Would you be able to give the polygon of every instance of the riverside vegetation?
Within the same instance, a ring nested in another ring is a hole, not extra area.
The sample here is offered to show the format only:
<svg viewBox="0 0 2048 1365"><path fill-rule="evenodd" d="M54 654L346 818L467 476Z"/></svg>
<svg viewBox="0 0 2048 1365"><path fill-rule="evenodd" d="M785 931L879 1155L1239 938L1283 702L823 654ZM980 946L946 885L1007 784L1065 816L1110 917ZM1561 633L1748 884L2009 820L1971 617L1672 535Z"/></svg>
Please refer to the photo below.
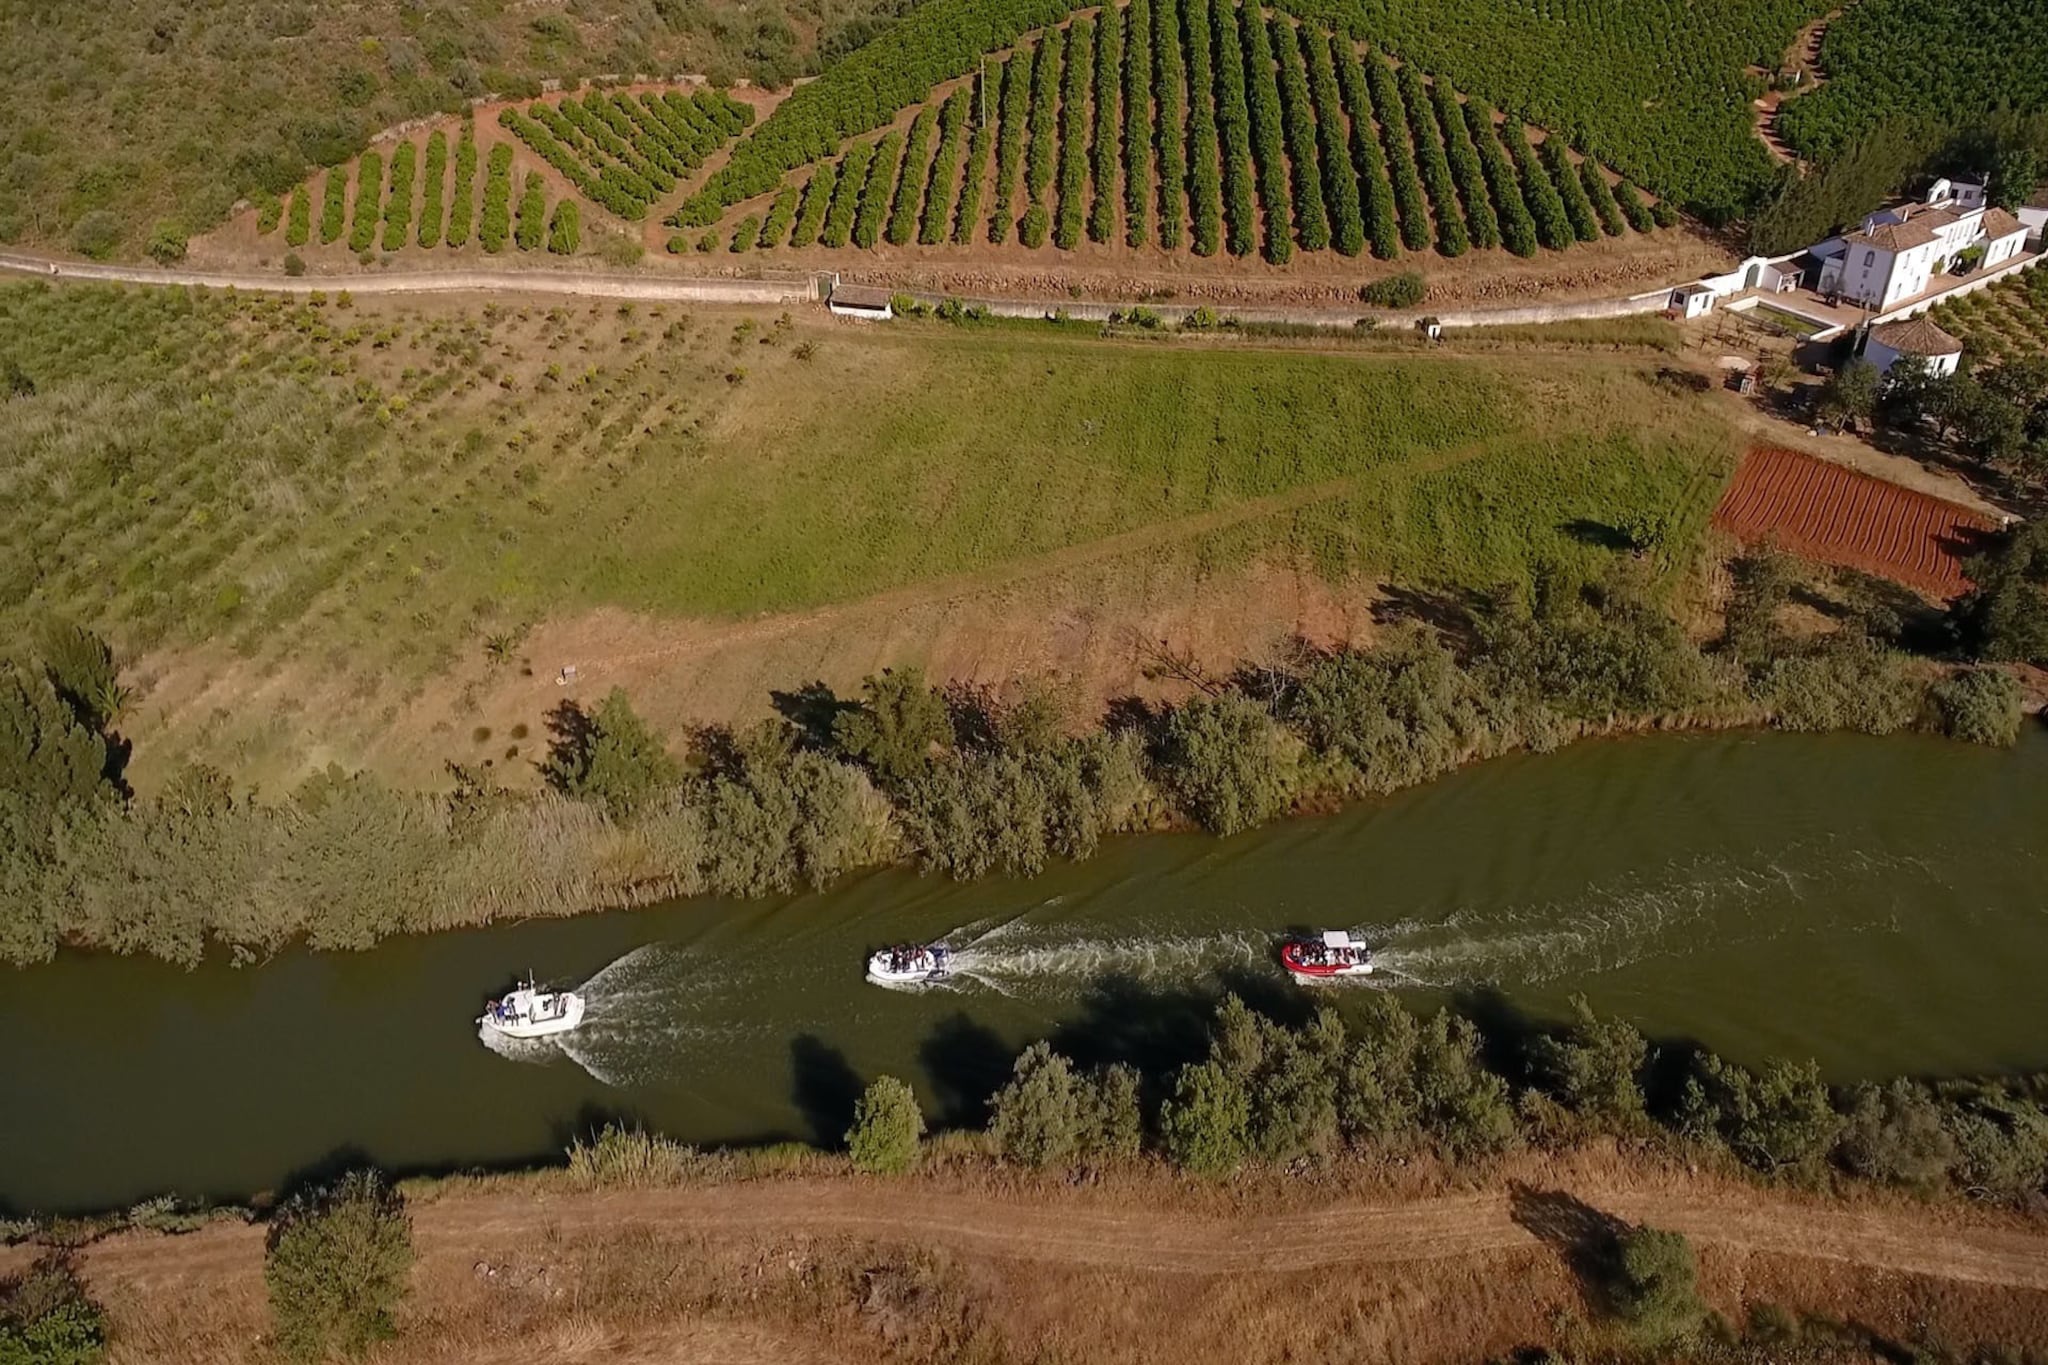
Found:
<svg viewBox="0 0 2048 1365"><path fill-rule="evenodd" d="M1583 732L1677 721L1893 732L1920 725L1982 743L2012 743L2021 722L2018 683L1991 668L1942 672L1899 648L1910 625L1884 593L1854 580L1834 605L1849 622L1816 638L1789 633L1782 617L1800 571L1768 552L1740 560L1724 638L1705 651L1690 641L1659 600L1645 561L1624 553L1591 582L1549 578L1456 608L1449 632L1411 624L1370 648L1297 654L1209 681L1178 706L1124 708L1081 734L1051 688L1025 688L1015 697L929 685L915 668L882 673L847 700L818 685L786 696L782 718L746 730L702 729L680 760L617 690L588 710L567 702L553 713L548 793L514 795L474 768L456 768L448 795L397 792L366 775L328 768L277 801L241 795L222 772L187 765L152 795L131 798L122 779L129 752L115 728L125 697L110 650L89 632L62 627L0 675L0 824L8 833L0 876L0 957L30 963L68 944L197 962L210 945L260 955L301 939L314 948L365 948L388 934L704 894L761 895L823 885L858 869L904 858L955 877L1037 873L1051 858L1086 858L1107 834L1186 822L1226 835L1312 805L1399 789L1471 760L1522 748L1547 749ZM1982 654L2041 638L2043 562L2031 530L2009 541L1952 628Z"/></svg>
<svg viewBox="0 0 2048 1365"><path fill-rule="evenodd" d="M1319 1179L1341 1167L1420 1163L1461 1179L1485 1180L1503 1158L1611 1144L1630 1161L1684 1163L1765 1183L1849 1195L1874 1186L1929 1200L1967 1197L2032 1212L2048 1201L2048 1082L2036 1077L1826 1085L1813 1064L1778 1058L1753 1071L1691 1045L1652 1042L1625 1021L1598 1016L1580 999L1562 1021L1531 1021L1484 1000L1475 1008L1414 1012L1386 995L1370 994L1350 1018L1293 990L1251 1007L1242 997L1114 998L1123 1030L1087 1020L1016 1055L1010 1078L986 1098L987 1122L930 1138L913 1090L891 1075L874 1078L848 1112L844 1164L801 1147L703 1153L644 1130L611 1123L572 1141L564 1169L482 1178L500 1189L637 1190L851 1169L892 1179L926 1168L1009 1167L1020 1179L1110 1181L1160 1165L1201 1181ZM1732 1361L1853 1358L1898 1351L1872 1333L1753 1304L1749 1321L1732 1325L1710 1310L1698 1287L1695 1255L1682 1235L1628 1223L1571 1201L1571 1264L1583 1282L1588 1317L1558 1322L1555 1358ZM292 1192L269 1216L264 1269L277 1347L295 1359L357 1354L400 1329L414 1253L405 1195L375 1172L357 1171ZM91 1362L108 1336L106 1323L60 1250L0 1289L0 1350L27 1341L9 1360ZM67 1230L23 1222L13 1234L79 1241L125 1226L149 1230L153 1214L80 1221ZM1181 1019L1191 1006L1207 1011L1193 1029L1128 1031L1132 1012ZM1915 1360L1960 1360L1936 1346ZM417 1330L432 1330L433 1314L413 1314Z"/></svg>

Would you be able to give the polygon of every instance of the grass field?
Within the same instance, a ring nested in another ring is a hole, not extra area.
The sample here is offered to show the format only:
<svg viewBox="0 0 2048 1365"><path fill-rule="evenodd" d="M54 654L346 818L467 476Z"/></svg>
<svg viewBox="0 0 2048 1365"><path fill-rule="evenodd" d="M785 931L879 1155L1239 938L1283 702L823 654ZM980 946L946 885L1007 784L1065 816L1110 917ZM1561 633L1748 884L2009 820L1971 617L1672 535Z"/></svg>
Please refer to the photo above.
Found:
<svg viewBox="0 0 2048 1365"><path fill-rule="evenodd" d="M17 366L35 392L7 400L0 444L0 629L53 613L96 624L132 657L195 650L265 675L293 669L346 685L355 719L275 716L274 727L366 728L488 649L512 653L529 625L611 607L667 618L734 618L801 610L952 579L1057 566L1073 556L1181 562L1197 576L1259 564L1305 565L1333 580L1364 575L1474 590L1522 580L1546 563L1589 574L1611 553L1615 527L1662 523L1664 559L1682 566L1733 462L1735 439L1705 408L1652 386L1650 355L1496 348L1484 353L1228 349L1204 340L1103 341L1091 332L921 325L859 330L819 319L612 305L502 307L461 301L356 303L27 285L0 292L0 374Z"/></svg>

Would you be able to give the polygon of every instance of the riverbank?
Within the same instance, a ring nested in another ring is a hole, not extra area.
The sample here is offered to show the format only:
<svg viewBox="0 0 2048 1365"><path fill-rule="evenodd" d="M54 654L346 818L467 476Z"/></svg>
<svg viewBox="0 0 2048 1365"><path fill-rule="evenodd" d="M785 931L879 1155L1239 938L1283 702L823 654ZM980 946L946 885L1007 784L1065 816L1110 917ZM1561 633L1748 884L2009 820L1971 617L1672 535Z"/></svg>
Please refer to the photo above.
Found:
<svg viewBox="0 0 2048 1365"><path fill-rule="evenodd" d="M1588 1289L1576 1270L1579 1242L1607 1218L1681 1231L1697 1248L1706 1300L1733 1324L1751 1322L1763 1308L1860 1324L1864 1343L2032 1346L2048 1340L2048 1229L2035 1219L1869 1193L1837 1200L1764 1189L1633 1150L1603 1145L1565 1155L1526 1154L1461 1177L1423 1163L1398 1168L1347 1161L1303 1179L1268 1174L1214 1187L1142 1169L1099 1173L1083 1184L1002 1173L971 1160L888 1181L862 1177L823 1157L783 1175L626 1191L570 1190L559 1177L444 1182L408 1192L418 1261L397 1339L377 1349L379 1365L497 1360L509 1336L563 1361L924 1361L1263 1362L1356 1355L1417 1365L1481 1359L1533 1344L1564 1348L1592 1334ZM113 1322L112 1364L267 1361L262 1227L222 1223L182 1237L129 1233L84 1248L79 1265ZM0 1252L0 1272L26 1259L19 1248Z"/></svg>

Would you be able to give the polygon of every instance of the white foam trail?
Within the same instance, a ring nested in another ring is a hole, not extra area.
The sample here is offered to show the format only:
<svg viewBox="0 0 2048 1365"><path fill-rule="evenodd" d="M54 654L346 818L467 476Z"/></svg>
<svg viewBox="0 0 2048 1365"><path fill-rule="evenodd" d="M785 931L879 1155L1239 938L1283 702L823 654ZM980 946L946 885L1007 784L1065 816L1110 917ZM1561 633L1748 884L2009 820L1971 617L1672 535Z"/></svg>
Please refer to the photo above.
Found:
<svg viewBox="0 0 2048 1365"><path fill-rule="evenodd" d="M584 1021L571 1033L530 1040L508 1039L480 1025L480 1034L491 1051L516 1062L543 1063L566 1057L601 1083L615 1088L669 1079L686 1064L689 1055L748 1032L722 1004L743 985L732 965L703 961L673 945L656 943L637 948L604 967L575 989L585 997Z"/></svg>
<svg viewBox="0 0 2048 1365"><path fill-rule="evenodd" d="M1756 944L1790 933L1844 934L1898 928L1892 908L1873 897L1865 913L1838 915L1825 924L1789 924L1778 911L1788 896L1801 901L1822 884L1857 878L1883 878L1894 884L1902 873L1933 874L1924 860L1802 847L1749 867L1718 858L1668 866L1652 876L1591 888L1575 902L1528 905L1478 913L1458 912L1438 924L1408 925L1381 938L1374 963L1388 978L1429 988L1482 983L1532 984L1615 971L1649 959L1681 956L1736 943ZM1700 932L1711 919L1712 934Z"/></svg>

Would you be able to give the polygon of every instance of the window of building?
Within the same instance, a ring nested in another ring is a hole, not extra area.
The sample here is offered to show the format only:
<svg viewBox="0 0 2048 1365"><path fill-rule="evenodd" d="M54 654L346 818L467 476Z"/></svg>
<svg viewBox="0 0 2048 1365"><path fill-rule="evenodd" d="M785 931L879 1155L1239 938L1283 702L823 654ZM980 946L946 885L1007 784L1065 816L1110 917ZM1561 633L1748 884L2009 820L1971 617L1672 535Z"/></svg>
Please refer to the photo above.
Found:
<svg viewBox="0 0 2048 1365"><path fill-rule="evenodd" d="M1875 254L1874 250L1866 250L1864 265L1867 268L1874 266L1875 260Z"/></svg>

